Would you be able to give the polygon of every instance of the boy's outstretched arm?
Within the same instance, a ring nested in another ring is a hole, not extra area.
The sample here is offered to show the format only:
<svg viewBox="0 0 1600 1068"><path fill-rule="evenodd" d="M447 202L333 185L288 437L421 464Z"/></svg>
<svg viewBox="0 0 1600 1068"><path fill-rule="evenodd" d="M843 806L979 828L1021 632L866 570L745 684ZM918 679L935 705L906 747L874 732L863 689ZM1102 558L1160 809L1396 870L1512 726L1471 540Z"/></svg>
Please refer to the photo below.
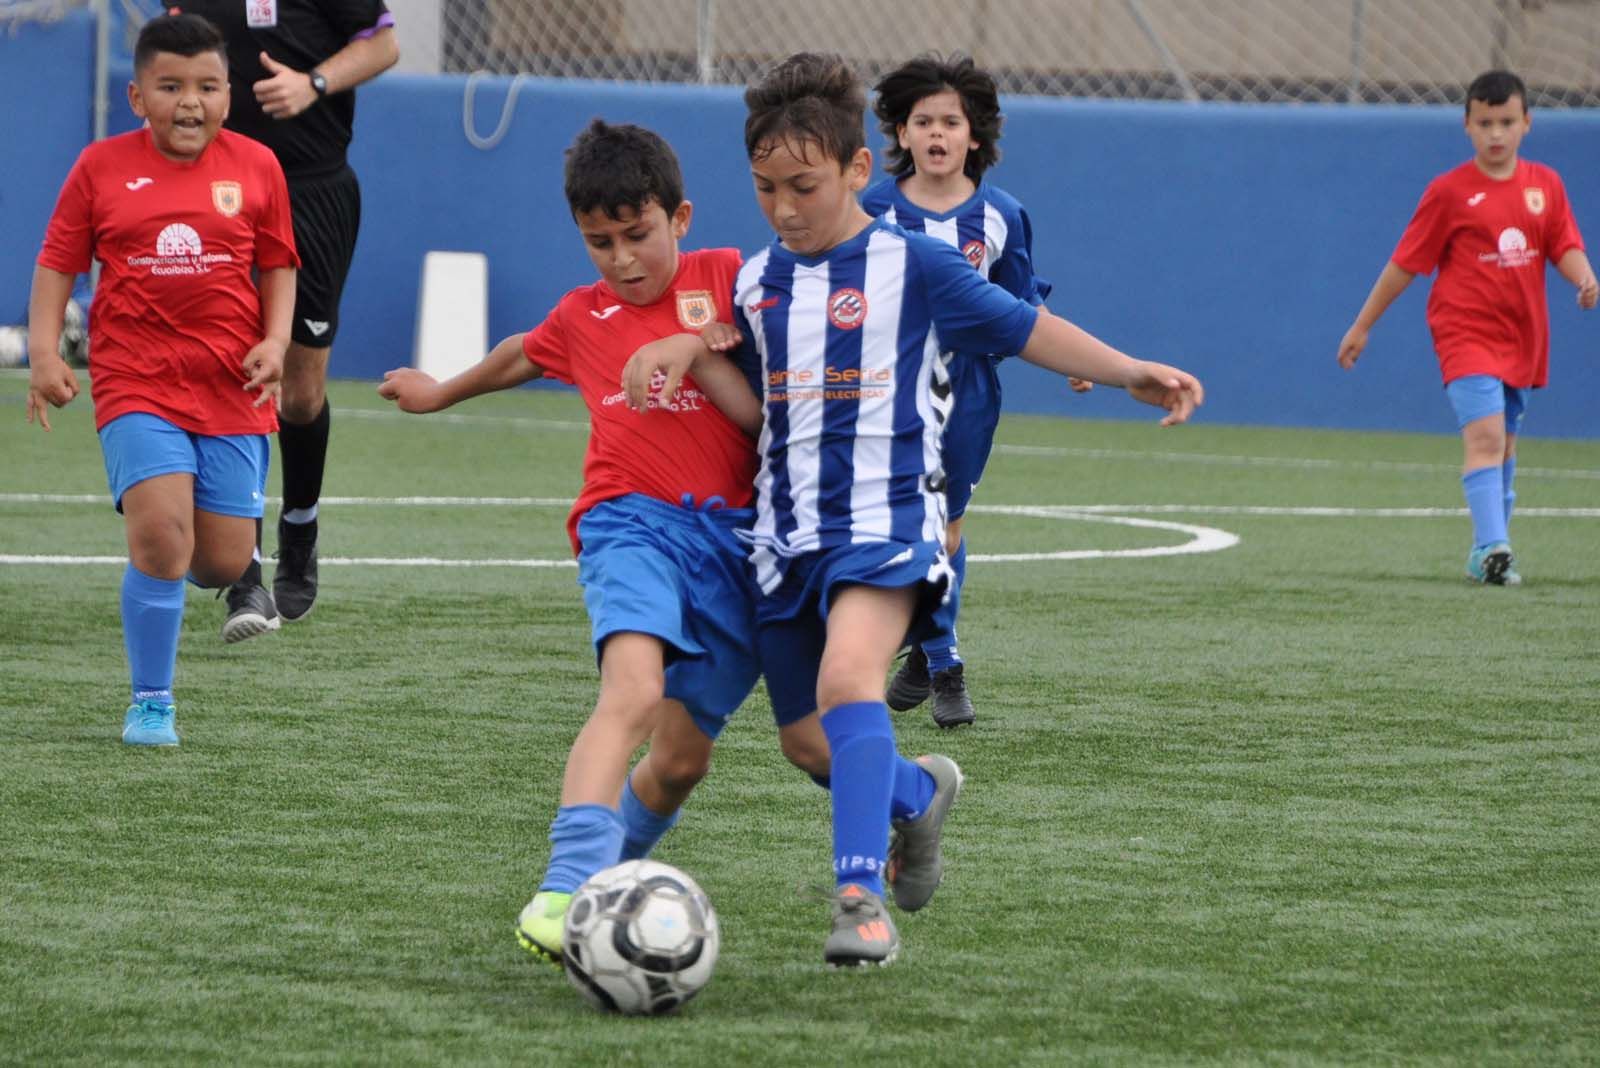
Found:
<svg viewBox="0 0 1600 1068"><path fill-rule="evenodd" d="M1557 270L1578 289L1577 300L1580 307L1586 310L1594 308L1600 297L1600 284L1586 255L1582 249L1574 248L1568 250L1557 263Z"/></svg>
<svg viewBox="0 0 1600 1068"><path fill-rule="evenodd" d="M502 339L480 363L441 383L422 371L412 368L402 368L386 371L378 389L380 396L394 401L401 410L418 414L438 411L475 396L514 387L542 376L543 370L524 356L521 333Z"/></svg>
<svg viewBox="0 0 1600 1068"><path fill-rule="evenodd" d="M26 407L27 422L32 423L36 415L45 432L51 429L47 412L49 406L60 407L71 401L81 390L76 374L58 352L66 307L71 295L74 276L36 265L33 279L29 305L28 355L30 368L29 390Z"/></svg>
<svg viewBox="0 0 1600 1068"><path fill-rule="evenodd" d="M1053 315L1042 314L1037 317L1033 330L1019 355L1026 361L1064 375L1122 388L1138 400L1166 409L1167 414L1160 423L1165 426L1184 422L1203 401L1203 386L1194 376L1168 365L1135 359L1113 348L1069 321Z"/></svg>
<svg viewBox="0 0 1600 1068"><path fill-rule="evenodd" d="M1392 303L1407 287L1416 275L1390 261L1385 266L1352 324L1341 341L1338 353L1338 363L1346 370L1351 369L1359 358L1367 342L1369 331Z"/></svg>

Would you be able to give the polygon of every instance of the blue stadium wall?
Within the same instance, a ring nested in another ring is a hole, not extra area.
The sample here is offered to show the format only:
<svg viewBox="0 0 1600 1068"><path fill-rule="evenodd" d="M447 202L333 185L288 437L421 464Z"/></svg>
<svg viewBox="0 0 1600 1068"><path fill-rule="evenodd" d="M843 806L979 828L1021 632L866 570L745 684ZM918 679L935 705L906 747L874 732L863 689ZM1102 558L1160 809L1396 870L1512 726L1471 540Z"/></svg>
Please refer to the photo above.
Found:
<svg viewBox="0 0 1600 1068"><path fill-rule="evenodd" d="M1420 278L1384 317L1355 373L1341 372L1333 359L1339 339L1389 254L1428 179L1468 157L1459 110L1447 108L1142 104L1009 98L1003 161L992 177L1029 206L1039 269L1056 284L1050 307L1127 351L1188 366L1207 382L1206 422L1453 432L1423 317L1428 280ZM696 211L689 244L756 248L769 238L751 193L742 147L742 106L738 89L529 80L521 85L504 139L490 152L472 148L463 132L464 78L389 75L361 90L352 160L364 187L363 228L344 302L334 374L369 379L411 360L422 257L430 249L481 251L488 255L490 341L534 325L564 291L593 277L560 193L562 150L592 116L643 123L663 133L679 151ZM6 159L0 202L0 321L19 318L40 233L60 180L89 133L89 30L71 21L0 40L0 93L30 106L3 108L0 131ZM1579 313L1570 286L1551 271L1552 382L1534 401L1526 429L1535 436L1598 437L1600 422L1589 399L1600 394L1600 313ZM1524 152L1564 173L1584 232L1600 235L1600 114L1540 111ZM1004 371L1008 410L1112 418L1147 417L1116 390L1072 397L1057 378L1012 360ZM496 126L512 80L485 79L477 95L475 128L485 136ZM113 130L132 127L120 89L129 74L125 64L113 74Z"/></svg>

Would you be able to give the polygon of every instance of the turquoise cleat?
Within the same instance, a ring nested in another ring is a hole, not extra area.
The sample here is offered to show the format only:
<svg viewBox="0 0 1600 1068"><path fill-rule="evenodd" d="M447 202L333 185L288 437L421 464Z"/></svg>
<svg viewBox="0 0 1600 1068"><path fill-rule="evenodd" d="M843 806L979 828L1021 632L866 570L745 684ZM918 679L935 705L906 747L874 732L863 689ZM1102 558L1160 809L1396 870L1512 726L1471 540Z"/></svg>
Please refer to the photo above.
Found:
<svg viewBox="0 0 1600 1068"><path fill-rule="evenodd" d="M1509 543L1498 542L1473 549L1467 559L1466 574L1471 581L1481 584L1504 585L1520 583L1520 574L1512 581L1508 575L1514 575L1514 559Z"/></svg>
<svg viewBox="0 0 1600 1068"><path fill-rule="evenodd" d="M131 704L125 715L122 739L125 744L141 746L179 746L179 739L175 729L175 706L156 700L146 700Z"/></svg>

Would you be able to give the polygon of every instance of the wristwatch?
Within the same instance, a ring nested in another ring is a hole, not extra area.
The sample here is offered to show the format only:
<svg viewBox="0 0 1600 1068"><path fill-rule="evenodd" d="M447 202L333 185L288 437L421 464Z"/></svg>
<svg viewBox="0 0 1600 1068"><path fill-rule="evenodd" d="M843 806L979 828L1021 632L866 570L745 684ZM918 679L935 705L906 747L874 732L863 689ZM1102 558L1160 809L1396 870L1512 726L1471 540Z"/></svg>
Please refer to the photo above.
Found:
<svg viewBox="0 0 1600 1068"><path fill-rule="evenodd" d="M324 76L313 68L308 74L310 84L319 99L326 96L329 90L327 82Z"/></svg>

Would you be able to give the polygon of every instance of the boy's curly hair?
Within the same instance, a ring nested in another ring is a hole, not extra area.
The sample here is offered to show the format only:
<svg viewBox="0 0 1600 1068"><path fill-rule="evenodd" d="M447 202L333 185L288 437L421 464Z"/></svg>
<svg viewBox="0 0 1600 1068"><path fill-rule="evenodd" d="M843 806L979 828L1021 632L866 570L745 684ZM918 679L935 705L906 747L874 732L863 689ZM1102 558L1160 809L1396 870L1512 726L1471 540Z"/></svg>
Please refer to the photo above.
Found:
<svg viewBox="0 0 1600 1068"><path fill-rule="evenodd" d="M748 111L745 127L746 154L753 160L763 158L785 140L802 145L813 143L843 168L864 145L865 92L859 77L843 58L834 54L796 53L773 66L743 94Z"/></svg>
<svg viewBox="0 0 1600 1068"><path fill-rule="evenodd" d="M888 141L885 170L897 178L908 176L915 168L911 153L898 145L899 129L907 124L917 102L949 89L959 96L977 148L970 150L964 162L964 174L975 182L1001 158L997 144L1003 123L995 81L988 73L977 67L971 57L958 53L945 57L929 52L911 60L882 77L875 86L874 112Z"/></svg>

